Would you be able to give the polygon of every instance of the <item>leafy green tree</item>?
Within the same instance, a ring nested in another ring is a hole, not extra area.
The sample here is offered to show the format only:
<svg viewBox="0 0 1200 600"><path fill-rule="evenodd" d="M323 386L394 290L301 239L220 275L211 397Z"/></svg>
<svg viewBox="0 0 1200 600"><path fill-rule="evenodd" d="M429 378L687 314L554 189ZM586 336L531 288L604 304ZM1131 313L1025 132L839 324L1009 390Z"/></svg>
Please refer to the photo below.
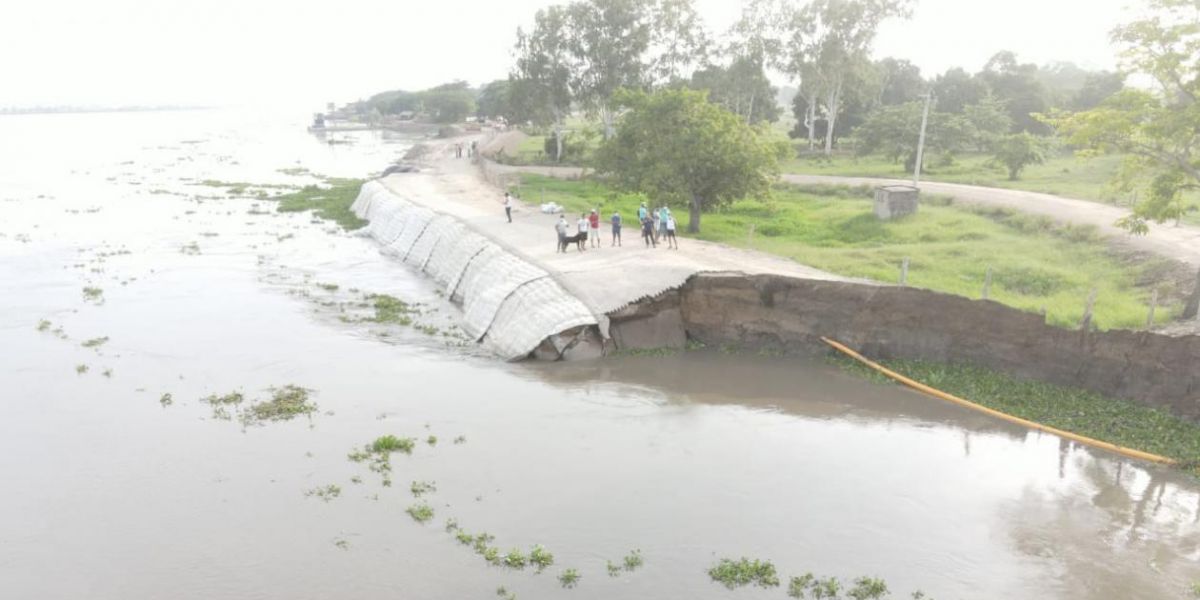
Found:
<svg viewBox="0 0 1200 600"><path fill-rule="evenodd" d="M745 57L735 57L729 66L714 65L696 71L693 75L690 85L692 89L707 91L709 100L717 103L745 119L748 123L771 122L778 120L781 112L776 100L777 91L766 76L762 64Z"/></svg>
<svg viewBox="0 0 1200 600"><path fill-rule="evenodd" d="M961 68L952 68L936 78L933 84L937 110L948 113L962 113L966 106L979 103L989 95L988 84L981 79L970 74Z"/></svg>
<svg viewBox="0 0 1200 600"><path fill-rule="evenodd" d="M1046 151L1044 140L1027 132L1021 132L1003 137L995 145L995 158L1008 169L1009 180L1018 180L1021 172L1029 165L1045 163Z"/></svg>
<svg viewBox="0 0 1200 600"><path fill-rule="evenodd" d="M923 110L923 102L910 102L905 104L879 107L869 115L862 125L855 130L856 152L861 155L879 153L896 163L901 157L908 157L909 167L915 164L915 156ZM938 153L952 153L960 151L973 143L974 131L969 121L962 115L931 111L926 134L926 159Z"/></svg>
<svg viewBox="0 0 1200 600"><path fill-rule="evenodd" d="M1049 94L1038 77L1038 66L1029 63L1021 64L1012 52L1002 51L993 56L986 64L979 77L988 84L991 94L1006 104L1014 125L1014 132L1023 131L1040 134L1047 134L1050 130L1034 116L1046 112L1050 109Z"/></svg>
<svg viewBox="0 0 1200 600"><path fill-rule="evenodd" d="M477 115L482 118L500 118L511 119L513 113L511 101L511 84L509 80L504 79L493 81L483 86L480 91L476 101Z"/></svg>
<svg viewBox="0 0 1200 600"><path fill-rule="evenodd" d="M990 150L1013 126L1013 122L1002 101L990 95L975 103L964 106L961 112L971 128L971 140L976 150L982 152Z"/></svg>
<svg viewBox="0 0 1200 600"><path fill-rule="evenodd" d="M1088 110L1097 107L1104 101L1124 88L1125 75L1118 72L1101 71L1089 73L1086 77L1081 87L1073 95L1069 103L1069 109L1076 111Z"/></svg>
<svg viewBox="0 0 1200 600"><path fill-rule="evenodd" d="M688 232L700 232L701 213L745 197L766 197L778 174L778 159L789 151L785 142L772 140L766 131L749 126L737 115L707 100L704 93L690 90L663 90L651 94L629 91L622 92L616 99L626 110L617 122L617 135L601 144L595 159L597 172L610 176L618 188L645 193L656 200L689 207Z"/></svg>
<svg viewBox="0 0 1200 600"><path fill-rule="evenodd" d="M904 59L897 59L888 57L876 62L875 67L878 79L878 96L875 103L884 106L897 105L918 100L925 94L929 86L921 75L919 67Z"/></svg>
<svg viewBox="0 0 1200 600"><path fill-rule="evenodd" d="M425 91L420 94L422 106L431 119L438 123L460 123L475 110L475 94L466 82L457 81L438 86Z"/></svg>
<svg viewBox="0 0 1200 600"><path fill-rule="evenodd" d="M1110 37L1121 47L1122 67L1125 73L1151 77L1158 85L1158 90L1125 89L1114 94L1094 108L1072 114L1056 114L1047 119L1072 144L1087 154L1119 152L1127 156L1113 183L1123 190L1145 189L1144 198L1120 224L1133 233L1146 233L1150 220L1159 223L1179 219L1195 206L1185 200L1185 191L1200 189L1200 62L1200 15L1195 0L1147 0L1149 12L1145 17L1114 29Z"/></svg>
<svg viewBox="0 0 1200 600"><path fill-rule="evenodd" d="M801 45L803 49L793 50L800 76L808 74L819 91L821 107L826 125L824 150L827 155L832 153L834 131L847 94L848 83L863 80L863 74L869 67L869 54L879 27L884 20L895 17L906 17L911 14L912 0L814 0L795 12L791 21L792 33L789 37L792 43Z"/></svg>
<svg viewBox="0 0 1200 600"><path fill-rule="evenodd" d="M518 28L517 59L510 77L510 101L515 120L527 121L540 125L552 125L558 146L555 155L556 160L562 160L563 127L577 93L578 79L572 57L570 44L571 30L570 16L564 7L552 6L536 12L534 28L528 33Z"/></svg>

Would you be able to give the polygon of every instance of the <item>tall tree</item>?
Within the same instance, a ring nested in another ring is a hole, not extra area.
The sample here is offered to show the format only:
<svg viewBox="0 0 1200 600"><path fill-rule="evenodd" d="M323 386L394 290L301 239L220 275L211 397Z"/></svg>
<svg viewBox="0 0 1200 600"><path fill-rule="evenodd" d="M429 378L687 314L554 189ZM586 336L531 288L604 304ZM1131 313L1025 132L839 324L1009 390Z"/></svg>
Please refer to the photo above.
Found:
<svg viewBox="0 0 1200 600"><path fill-rule="evenodd" d="M875 63L878 80L876 104L884 106L902 104L918 100L928 91L929 85L921 75L919 67L906 60L887 57Z"/></svg>
<svg viewBox="0 0 1200 600"><path fill-rule="evenodd" d="M778 174L778 158L788 150L785 143L773 141L765 131L747 125L743 119L706 99L704 93L690 90L663 90L652 94L624 91L616 98L627 109L619 119L617 135L602 144L595 157L597 172L610 176L619 188L645 193L658 201L689 206L689 232L700 231L701 212L747 197L765 197Z"/></svg>
<svg viewBox="0 0 1200 600"><path fill-rule="evenodd" d="M513 112L511 102L511 84L509 80L503 79L493 81L483 86L480 91L476 103L478 116L485 119L490 118L499 118L511 119Z"/></svg>
<svg viewBox="0 0 1200 600"><path fill-rule="evenodd" d="M536 12L534 29L527 34L519 28L516 48L517 60L510 76L512 109L519 118L543 125L553 125L557 144L556 160L562 160L563 127L577 93L578 84L572 59L570 16L565 8L556 5Z"/></svg>
<svg viewBox="0 0 1200 600"><path fill-rule="evenodd" d="M968 73L963 68L952 68L936 78L933 84L933 88L937 104L937 110L949 113L962 113L965 106L978 103L989 94L987 83L980 79Z"/></svg>
<svg viewBox="0 0 1200 600"><path fill-rule="evenodd" d="M1088 73L1080 89L1075 92L1070 101L1068 108L1077 111L1087 110L1095 107L1105 100L1124 88L1125 75L1118 72L1101 71Z"/></svg>
<svg viewBox="0 0 1200 600"><path fill-rule="evenodd" d="M1014 124L1014 133L1023 131L1038 134L1047 134L1050 130L1033 115L1046 113L1050 109L1049 93L1038 77L1038 67L1030 63L1019 63L1015 54L1009 51L1001 51L994 55L985 65L979 76L987 83L991 93L1006 104Z"/></svg>
<svg viewBox="0 0 1200 600"><path fill-rule="evenodd" d="M706 62L713 43L701 18L695 9L693 0L654 0L652 7L652 35L650 51L652 56L651 74L656 83L669 85L685 79L687 72Z"/></svg>
<svg viewBox="0 0 1200 600"><path fill-rule="evenodd" d="M566 8L570 16L570 45L579 82L577 99L589 113L600 117L604 125L605 137L612 137L615 111L611 100L618 89L642 89L648 86L650 65L646 59L653 39L654 28L650 3L640 0L590 0L570 3Z"/></svg>
<svg viewBox="0 0 1200 600"><path fill-rule="evenodd" d="M1196 0L1147 0L1148 14L1143 18L1116 28L1110 36L1121 48L1122 69L1127 73L1146 76L1158 83L1158 90L1126 89L1113 95L1093 109L1072 114L1058 114L1047 120L1072 143L1090 153L1116 151L1126 154L1125 162L1114 182L1123 189L1143 188L1144 198L1120 224L1134 233L1146 233L1150 221L1161 223L1179 217L1196 207L1187 201L1184 192L1200 189L1200 23L1200 8Z"/></svg>
<svg viewBox="0 0 1200 600"><path fill-rule="evenodd" d="M911 14L912 0L814 0L797 12L791 21L792 39L804 47L791 53L804 59L799 61L801 75L805 70L815 79L826 124L824 152L831 155L837 121L847 90L847 83L862 78L865 70L869 68L869 54L879 26L884 20L894 17L906 17Z"/></svg>
<svg viewBox="0 0 1200 600"><path fill-rule="evenodd" d="M692 89L708 91L709 100L717 103L745 119L747 123L772 122L778 120L780 112L776 97L778 90L772 86L761 65L746 57L735 57L731 65L725 66L714 65L695 71L689 84Z"/></svg>

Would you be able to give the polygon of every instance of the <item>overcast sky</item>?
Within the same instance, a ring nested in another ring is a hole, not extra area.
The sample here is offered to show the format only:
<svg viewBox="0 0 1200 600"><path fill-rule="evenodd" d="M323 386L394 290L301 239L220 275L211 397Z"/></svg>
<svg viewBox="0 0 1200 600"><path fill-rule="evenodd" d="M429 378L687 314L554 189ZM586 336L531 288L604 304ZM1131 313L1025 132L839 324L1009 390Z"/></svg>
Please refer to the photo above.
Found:
<svg viewBox="0 0 1200 600"><path fill-rule="evenodd" d="M457 78L479 83L507 75L516 27L529 24L536 9L562 0L345 0L318 2L289 0L12 0L5 5L0 48L0 107L45 104L100 105L129 104L252 104L289 102L291 106L319 108L325 101L349 101L388 88L420 89ZM1137 0L920 0L913 20L886 24L876 44L876 55L910 58L927 76L957 65L975 71L998 49L1013 49L1024 62L1072 61L1091 68L1112 68L1115 60L1106 33L1128 13L1122 8ZM695 0L711 29L724 30L738 14L739 0Z"/></svg>

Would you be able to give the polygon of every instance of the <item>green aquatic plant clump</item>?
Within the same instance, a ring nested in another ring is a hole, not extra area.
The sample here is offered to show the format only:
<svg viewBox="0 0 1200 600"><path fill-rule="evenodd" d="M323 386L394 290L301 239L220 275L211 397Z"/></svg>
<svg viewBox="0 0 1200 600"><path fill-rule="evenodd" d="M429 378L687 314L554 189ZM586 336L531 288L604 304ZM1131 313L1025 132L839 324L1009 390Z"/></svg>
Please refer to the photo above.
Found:
<svg viewBox="0 0 1200 600"><path fill-rule="evenodd" d="M888 596L889 590L886 583L881 579L869 577L860 577L854 580L854 586L845 591L845 596L841 596L844 587L841 581L835 577L829 577L821 579L816 578L811 572L804 575L790 578L788 590L788 596L794 598L811 598L817 600L836 600L843 597L849 600L879 600ZM926 597L923 592L918 591L912 594L912 598L919 600Z"/></svg>
<svg viewBox="0 0 1200 600"><path fill-rule="evenodd" d="M558 577L558 581L563 588L570 589L575 587L578 583L581 577L578 571L574 568L567 568Z"/></svg>
<svg viewBox="0 0 1200 600"><path fill-rule="evenodd" d="M418 498L426 494L436 492L436 483L432 481L413 481L410 486L410 490L413 495Z"/></svg>
<svg viewBox="0 0 1200 600"><path fill-rule="evenodd" d="M967 364L952 364L913 360L883 361L884 366L921 383L996 410L1042 424L1125 447L1167 456L1177 461L1185 469L1200 475L1200 424L1183 419L1166 411L1126 400L1109 397L1085 390L1014 377L997 371ZM834 362L853 372L883 384L893 381L852 359L837 357Z"/></svg>
<svg viewBox="0 0 1200 600"><path fill-rule="evenodd" d="M550 566L554 563L554 555L540 545L535 545L529 555L529 562L535 567L537 572L541 572Z"/></svg>
<svg viewBox="0 0 1200 600"><path fill-rule="evenodd" d="M636 570L644 565L644 561L640 549L635 549L623 558L623 566L626 571L631 572Z"/></svg>
<svg viewBox="0 0 1200 600"><path fill-rule="evenodd" d="M415 307L396 297L384 294L375 294L368 297L373 303L375 315L370 321L383 324L411 325L412 321L411 315L420 313Z"/></svg>
<svg viewBox="0 0 1200 600"><path fill-rule="evenodd" d="M407 507L406 511L412 519L420 523L425 523L434 518L434 510L431 506L424 502Z"/></svg>
<svg viewBox="0 0 1200 600"><path fill-rule="evenodd" d="M528 565L528 557L519 549L513 548L504 556L503 561L504 565L510 568L522 570Z"/></svg>
<svg viewBox="0 0 1200 600"><path fill-rule="evenodd" d="M780 583L775 566L770 562L756 559L752 560L744 557L736 561L728 558L721 559L719 563L709 569L708 574L713 581L720 583L730 590L749 585L753 585L764 588L778 587Z"/></svg>
<svg viewBox="0 0 1200 600"><path fill-rule="evenodd" d="M369 447L372 452L377 453L385 453L402 452L406 454L411 454L416 442L415 438L402 438L389 434L380 437L373 441Z"/></svg>
<svg viewBox="0 0 1200 600"><path fill-rule="evenodd" d="M333 483L328 485L317 487L305 491L304 495L307 497L315 497L325 502L329 502L341 495L341 487Z"/></svg>
<svg viewBox="0 0 1200 600"><path fill-rule="evenodd" d="M85 341L81 343L81 346L85 348L94 349L98 348L103 345L109 341L109 337L104 336L102 337L92 338Z"/></svg>
<svg viewBox="0 0 1200 600"><path fill-rule="evenodd" d="M290 384L279 388L271 388L272 396L270 400L253 404L240 414L244 424L260 424L266 422L273 422L290 420L299 416L308 416L317 411L317 405L309 401L311 390Z"/></svg>
<svg viewBox="0 0 1200 600"><path fill-rule="evenodd" d="M352 212L350 208L356 198L365 180L359 179L329 178L325 180L325 187L314 185L306 186L298 190L275 197L278 202L278 212L294 212L313 211L318 217L336 222L345 230L359 229L367 223Z"/></svg>

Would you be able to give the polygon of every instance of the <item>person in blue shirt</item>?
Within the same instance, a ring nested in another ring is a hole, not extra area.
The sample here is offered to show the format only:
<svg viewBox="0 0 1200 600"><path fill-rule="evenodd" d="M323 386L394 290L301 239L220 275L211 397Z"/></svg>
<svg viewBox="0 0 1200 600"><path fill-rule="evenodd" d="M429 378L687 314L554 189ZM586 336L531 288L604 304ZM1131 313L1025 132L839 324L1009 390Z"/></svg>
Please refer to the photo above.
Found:
<svg viewBox="0 0 1200 600"><path fill-rule="evenodd" d="M612 242L611 246L621 246L621 233L622 219L619 212L614 212L611 217L612 235Z"/></svg>

